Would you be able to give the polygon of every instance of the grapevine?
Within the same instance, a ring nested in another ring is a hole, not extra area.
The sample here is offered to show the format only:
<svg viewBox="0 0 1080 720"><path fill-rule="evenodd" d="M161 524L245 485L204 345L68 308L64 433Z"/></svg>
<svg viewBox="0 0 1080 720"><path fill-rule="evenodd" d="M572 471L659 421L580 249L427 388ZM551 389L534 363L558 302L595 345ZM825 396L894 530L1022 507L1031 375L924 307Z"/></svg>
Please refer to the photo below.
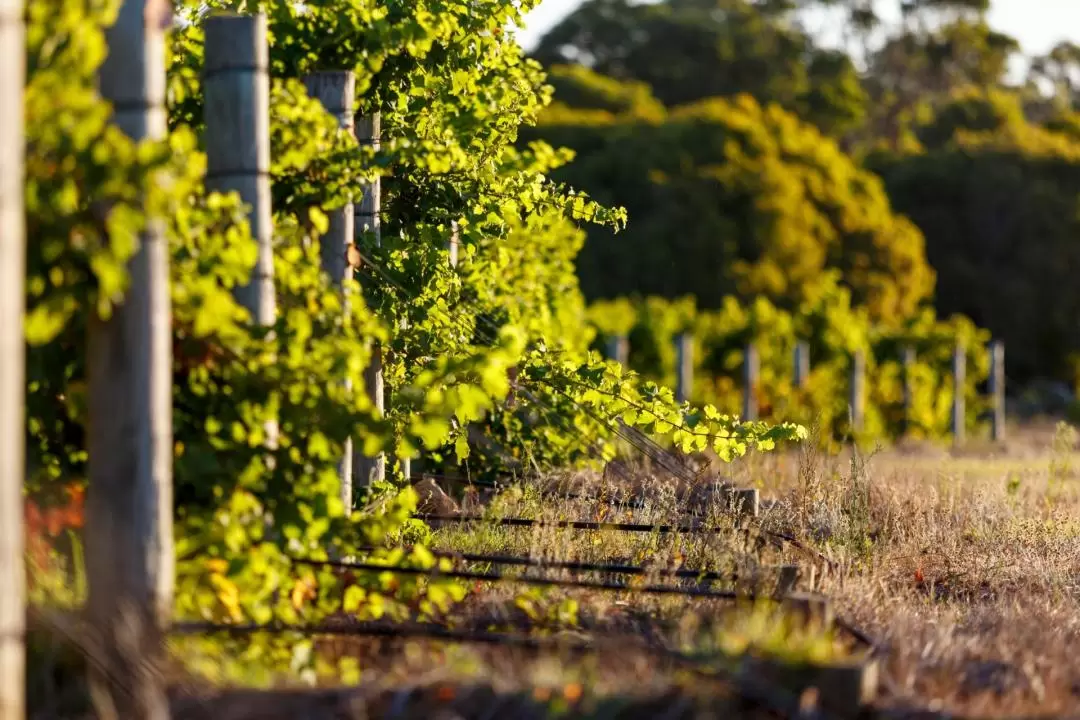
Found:
<svg viewBox="0 0 1080 720"><path fill-rule="evenodd" d="M110 108L96 93L95 75L105 55L104 30L116 18L117 0L57 0L29 5L27 234L41 240L30 246L28 289L30 491L59 500L85 483L86 372L81 343L91 313L106 314L127 288L126 264L149 217L164 218L171 256L178 620L312 622L341 611L367 617L437 614L465 592L452 581L356 584L326 570L295 566L291 559L339 556L394 536L423 541L427 529L410 519L417 495L395 486L376 487L349 517L339 497L337 462L349 437L365 452L486 462L472 453L466 429L478 423L548 467L612 455L619 421L638 427L689 451L709 447L726 459L805 434L799 426L739 422L712 409L675 403L670 392L589 354L592 337L573 262L583 240L581 221L622 228L627 217L548 177L573 154L538 142L519 144L517 133L551 98L542 72L501 29L530 5L503 0L463 3L348 0L332 3L248 2L243 11L267 13L271 38L271 138L276 318L270 327L257 327L231 291L249 277L257 253L238 197L206 190L202 131L202 20L227 4L179 5L183 26L171 35L168 57L169 134L163 141L133 143L109 123ZM319 268L317 241L330 211L360 201L362 187L377 177L383 181L383 243L360 239L361 269L345 288L355 299L346 312L339 289ZM350 69L357 75L358 114L381 113L384 136L378 149L351 136L303 90L302 75L323 69ZM377 343L383 345L390 401L380 414L363 391L363 372ZM451 268L444 248L454 226L462 247L459 265ZM267 642L265 655L291 662L297 646ZM421 545L410 558L385 556L385 562L428 562ZM280 431L269 451L264 427L273 419ZM516 405L506 403L515 375L523 390ZM539 411L547 418L539 425L526 419Z"/></svg>

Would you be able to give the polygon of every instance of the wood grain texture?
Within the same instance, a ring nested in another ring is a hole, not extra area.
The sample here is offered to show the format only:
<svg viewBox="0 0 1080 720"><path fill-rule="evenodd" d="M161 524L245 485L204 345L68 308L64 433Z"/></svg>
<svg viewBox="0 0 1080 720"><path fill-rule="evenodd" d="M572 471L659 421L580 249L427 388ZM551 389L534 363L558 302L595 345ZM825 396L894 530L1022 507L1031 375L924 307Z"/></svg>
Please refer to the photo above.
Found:
<svg viewBox="0 0 1080 720"><path fill-rule="evenodd" d="M90 675L96 713L101 719L166 720L169 710L160 673L164 658L163 631L170 618L173 599L174 565L172 510L172 353L167 240L160 220L151 220L129 265L130 285L125 297L108 318L90 318L88 348L89 411L86 558L91 626L101 635L101 656ZM114 104L116 123L134 139L160 138L167 132L164 120L165 46L161 26L146 21L159 13L146 4L155 0L124 0L115 25L106 32L109 54L99 73L103 96Z"/></svg>
<svg viewBox="0 0 1080 720"><path fill-rule="evenodd" d="M5 110L0 116L0 459L0 630L0 720L22 720L25 716L25 585L23 521L23 500L25 431L25 344L23 335L25 302L24 152L25 142L22 95L25 78L25 32L22 22L23 0L0 0L0 104Z"/></svg>

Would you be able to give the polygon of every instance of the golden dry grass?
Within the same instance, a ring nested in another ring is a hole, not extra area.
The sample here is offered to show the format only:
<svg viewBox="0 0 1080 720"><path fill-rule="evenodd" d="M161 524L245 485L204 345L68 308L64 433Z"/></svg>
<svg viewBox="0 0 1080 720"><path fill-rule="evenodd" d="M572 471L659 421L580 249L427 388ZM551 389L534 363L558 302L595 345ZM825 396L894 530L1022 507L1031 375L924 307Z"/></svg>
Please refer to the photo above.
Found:
<svg viewBox="0 0 1080 720"><path fill-rule="evenodd" d="M805 451L752 456L723 469L737 485L759 487L765 499L760 526L793 535L819 550L835 564L821 562L795 550L763 545L719 515L714 522L731 524L730 531L712 536L657 536L535 528L447 527L437 532L438 546L485 552L507 552L551 558L674 565L734 572L745 578L759 567L797 561L803 568L804 587L833 597L839 612L882 642L885 648L880 709L915 707L954 714L1001 717L1080 714L1080 459L1074 439L1050 426L1020 431L1004 448L973 444L959 451L916 445L872 453L825 456ZM555 488L573 485L578 494L620 482L588 475L545 485L547 496L535 488L503 494L489 509L493 514L662 523L676 522L688 508L686 496L660 474L637 483L648 497L641 509L614 509L601 503L561 498ZM616 607L637 617L642 634L670 628L673 620L714 612L701 602L670 598L622 597L566 591L578 599L584 627L599 633L625 629L613 620ZM492 605L509 604L516 590L501 586L486 593L481 614L490 619Z"/></svg>
<svg viewBox="0 0 1080 720"><path fill-rule="evenodd" d="M615 474L578 473L525 482L473 509L489 515L665 524L707 523L715 532L687 535L447 524L435 530L434 548L568 560L648 565L658 570L636 582L670 584L659 569L679 566L727 573L737 580L716 586L770 593L778 565L798 563L801 588L830 596L838 613L882 642L882 677L875 708L882 716L903 717L921 710L964 717L1080 716L1080 458L1074 437L1040 426L1017 432L1005 447L971 444L961 451L910 445L870 454L825 455L806 449L750 456L722 469L723 478L741 487L758 487L764 499L757 520L736 519L699 480L692 488L664 472L631 465L629 479ZM791 658L819 652L838 658L853 651L852 644L816 631L779 634L753 628L755 615L726 601L575 589L527 589L515 582L481 584L443 620L459 628L562 636L595 641L598 652L573 654L429 641L350 638L320 642L316 651L327 660L347 658L352 670L326 681L347 690L305 696L230 694L208 703L205 687L179 701L180 716L254 718L300 717L290 707L324 708L309 717L341 718L380 717L392 707L399 717L525 717L543 717L567 702L588 717L749 717L758 714L738 700L723 679L710 679L656 650L707 651L753 641L776 649L788 643ZM625 491L629 484L642 502L636 508L566 495L595 496ZM568 578L579 573L464 564L460 567ZM761 531L791 535L804 546L771 542ZM798 701L772 686L773 700Z"/></svg>

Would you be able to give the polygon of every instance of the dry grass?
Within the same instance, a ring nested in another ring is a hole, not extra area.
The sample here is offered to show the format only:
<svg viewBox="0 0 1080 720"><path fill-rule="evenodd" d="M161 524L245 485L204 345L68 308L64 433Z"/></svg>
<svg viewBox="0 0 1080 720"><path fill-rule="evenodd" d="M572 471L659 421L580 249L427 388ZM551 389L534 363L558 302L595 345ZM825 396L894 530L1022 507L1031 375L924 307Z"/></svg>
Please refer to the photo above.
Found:
<svg viewBox="0 0 1080 720"><path fill-rule="evenodd" d="M712 507L713 523L729 529L711 536L658 536L576 532L551 528L442 528L437 535L439 546L483 552L512 552L563 560L618 561L730 571L746 579L764 567L795 561L803 567L804 588L833 597L839 612L885 645L881 709L918 707L937 712L982 716L1080 714L1080 460L1074 438L1043 426L1019 432L1004 448L973 444L959 451L909 445L868 455L849 452L833 457L805 451L750 457L724 469L737 485L758 487L767 499L760 525L804 539L835 563L815 562L803 552L763 544ZM545 483L546 496L536 487L505 493L488 508L493 514L660 523L679 522L692 495L660 473L634 483L645 496L643 507L614 509L603 503L561 498L556 489L571 486L578 495L609 490L626 480L585 476ZM720 610L680 599L624 598L628 605L614 606L613 597L577 594L586 631L613 632L626 627L610 620L615 606L637 617L637 633L670 631L673 619L709 614ZM490 620L491 606L510 602L514 591L503 587L490 592L478 614Z"/></svg>
<svg viewBox="0 0 1080 720"><path fill-rule="evenodd" d="M630 467L630 478L616 474L578 473L514 487L471 509L490 515L677 525L702 521L715 532L686 535L446 524L435 531L435 548L564 560L648 565L657 571L634 582L671 584L659 569L682 566L732 575L728 588L770 593L780 564L800 564L800 588L829 595L838 612L883 643L881 689L876 708L883 716L909 716L917 709L966 717L1080 716L1080 461L1075 438L1044 427L1018 431L1006 447L970 445L960 452L910 445L876 453L827 456L806 450L752 456L722 468L728 482L760 489L765 500L757 520L736 519L702 481L691 485L643 467ZM853 647L837 638L793 627L783 634L753 633L753 614L726 601L569 589L527 589L514 582L481 585L444 620L460 628L562 635L597 642L599 653L572 654L430 641L349 638L320 643L316 651L327 660L347 658L353 669L333 682L349 689L297 695L228 693L209 702L205 687L185 694L176 707L182 718L385 717L392 707L399 717L454 717L545 717L571 707L582 717L752 717L761 713L740 700L724 680L705 677L659 651L701 652L748 642L795 646L793 657L820 650L841 657ZM625 494L629 485L640 502L631 508L576 496ZM813 552L763 537L762 530L793 536ZM538 569L492 569L567 578L581 574Z"/></svg>
<svg viewBox="0 0 1080 720"><path fill-rule="evenodd" d="M812 537L845 568L842 572L820 574L815 588L835 598L843 612L887 644L885 705L910 703L936 710L982 716L1059 715L1080 713L1080 460L1073 438L1043 427L1025 433L995 452L890 451L873 456L863 467L849 457L759 457L733 468L735 477L758 484L781 500L765 521Z"/></svg>

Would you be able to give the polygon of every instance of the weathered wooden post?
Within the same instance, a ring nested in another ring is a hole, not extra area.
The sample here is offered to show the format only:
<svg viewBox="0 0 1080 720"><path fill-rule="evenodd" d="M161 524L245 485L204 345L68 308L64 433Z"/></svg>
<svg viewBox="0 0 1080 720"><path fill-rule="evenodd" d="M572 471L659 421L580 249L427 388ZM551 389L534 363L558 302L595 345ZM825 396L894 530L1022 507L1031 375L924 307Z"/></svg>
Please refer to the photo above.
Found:
<svg viewBox="0 0 1080 720"><path fill-rule="evenodd" d="M794 350L794 387L799 390L805 389L808 382L810 369L810 360L809 347L808 343L800 341L796 343Z"/></svg>
<svg viewBox="0 0 1080 720"><path fill-rule="evenodd" d="M22 720L25 716L25 588L23 511L24 455L26 428L24 415L25 373L24 311L25 307L24 147L23 90L25 82L25 36L22 0L0 0L0 103L6 110L0 114L0 459L0 626L0 720Z"/></svg>
<svg viewBox="0 0 1080 720"><path fill-rule="evenodd" d="M101 646L89 673L96 715L104 720L165 720L170 716L163 682L164 632L172 611L174 578L172 468L172 357L168 245L161 220L151 219L129 264L130 284L125 297L117 301L108 319L91 315L88 336L88 483L85 538L89 625L99 634ZM167 133L165 106L165 31L172 22L171 5L163 0L124 0L114 25L106 33L108 55L100 70L100 91L113 106L113 123L134 139L161 138Z"/></svg>
<svg viewBox="0 0 1080 720"><path fill-rule="evenodd" d="M319 101L327 111L338 119L339 126L351 134L355 132L355 75L349 71L324 71L310 74L304 80L309 96ZM328 213L329 226L327 232L320 240L321 267L340 286L353 275L353 269L348 260L348 252L354 238L354 207L351 202ZM353 447L351 437L346 439L339 465L339 475L341 483L341 497L347 512L351 512L353 505ZM344 310L348 314L349 302L347 296L344 300ZM351 382L346 380L347 390L351 391Z"/></svg>
<svg viewBox="0 0 1080 720"><path fill-rule="evenodd" d="M452 221L451 226L451 234L447 244L447 248L449 264L452 268L456 268L458 264L459 247L460 243L459 234L459 227L457 221Z"/></svg>
<svg viewBox="0 0 1080 720"><path fill-rule="evenodd" d="M743 372L743 421L757 421L759 412L758 403L758 395L760 368L760 360L756 345L750 342L745 349Z"/></svg>
<svg viewBox="0 0 1080 720"><path fill-rule="evenodd" d="M269 54L266 15L219 14L208 18L205 25L204 58L204 92L205 142L207 153L207 189L221 192L235 191L249 208L248 218L251 234L257 245L257 259L249 283L235 290L237 301L246 308L257 326L268 327L274 325L276 313L272 241L273 229L270 182L269 87ZM265 426L267 448L277 446L278 427L275 420L268 420Z"/></svg>
<svg viewBox="0 0 1080 720"><path fill-rule="evenodd" d="M865 352L861 349L855 351L852 358L851 376L849 386L850 396L849 400L851 417L851 424L853 432L860 432L864 429L865 401Z"/></svg>
<svg viewBox="0 0 1080 720"><path fill-rule="evenodd" d="M381 181L377 178L364 188L362 200L356 209L354 229L358 246L367 233L371 233L376 246L381 245ZM370 362L365 371L365 384L373 405L381 412L385 412L382 348L375 344ZM381 453L373 457L368 457L357 451L354 456L356 483L365 489L375 482L382 482L385 478L386 455ZM381 116L377 112L357 118L356 131L358 142L363 145L370 145L377 150L380 146Z"/></svg>
<svg viewBox="0 0 1080 720"><path fill-rule="evenodd" d="M340 127L351 134L355 132L355 75L349 71L320 71L304 77L304 83L310 97L319 101L326 110L337 119ZM352 269L347 260L347 252L354 238L354 208L351 202L342 207L328 212L329 228L320 240L321 266L338 285L352 276Z"/></svg>
<svg viewBox="0 0 1080 720"><path fill-rule="evenodd" d="M1005 425L1006 418L1005 397L1005 346L1003 341L995 340L990 343L990 361L991 361L989 390L992 397L991 413L992 429L992 441L997 442L1004 442L1006 430Z"/></svg>
<svg viewBox="0 0 1080 720"><path fill-rule="evenodd" d="M624 368L628 366L629 344L628 338L624 335L612 335L607 338L607 348L606 353L608 358L616 361Z"/></svg>
<svg viewBox="0 0 1080 720"><path fill-rule="evenodd" d="M407 483L412 474L412 458L400 456L396 458L405 482ZM409 328L408 320L404 318L401 319L399 327L401 331L405 331Z"/></svg>
<svg viewBox="0 0 1080 720"><path fill-rule="evenodd" d="M914 368L916 361L915 349L909 345L903 348L901 357L903 390L903 431L906 435L910 431L913 423L914 403Z"/></svg>
<svg viewBox="0 0 1080 720"><path fill-rule="evenodd" d="M963 443L965 438L965 394L966 372L966 352L964 346L958 342L954 348L953 359L953 388L952 419L952 428L954 443L958 445Z"/></svg>
<svg viewBox="0 0 1080 720"><path fill-rule="evenodd" d="M676 342L677 361L676 400L681 403L689 400L692 392L693 374L693 351L692 346L693 334L684 331L678 335Z"/></svg>
<svg viewBox="0 0 1080 720"><path fill-rule="evenodd" d="M248 217L252 235L258 245L258 255L251 282L237 290L237 299L251 314L255 324L266 326L274 324L276 305L273 280L272 215L269 174L270 158L269 127L269 89L267 23L264 15L223 15L209 17L205 24L204 109L206 124L207 188L222 192L235 191L250 208Z"/></svg>

